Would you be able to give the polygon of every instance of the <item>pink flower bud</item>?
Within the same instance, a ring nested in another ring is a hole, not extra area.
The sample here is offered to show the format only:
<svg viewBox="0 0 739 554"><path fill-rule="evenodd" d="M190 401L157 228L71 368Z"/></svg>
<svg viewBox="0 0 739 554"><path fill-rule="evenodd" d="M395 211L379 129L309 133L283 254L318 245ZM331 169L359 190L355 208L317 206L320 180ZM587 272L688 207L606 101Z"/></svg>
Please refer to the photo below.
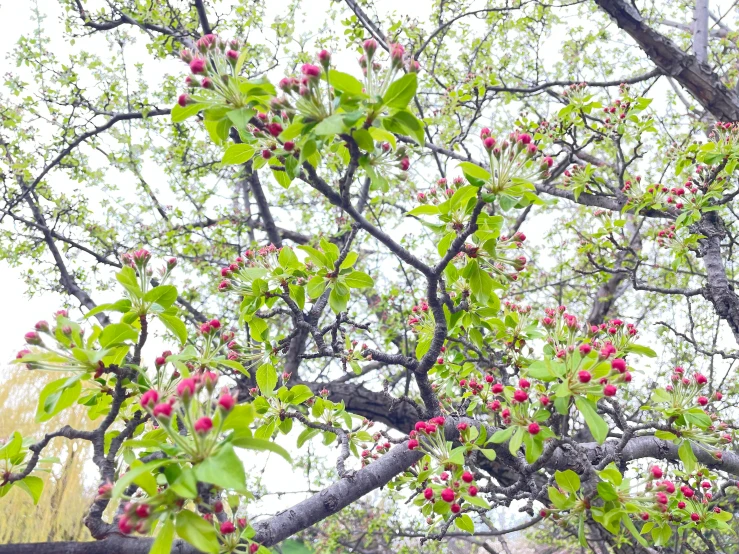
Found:
<svg viewBox="0 0 739 554"><path fill-rule="evenodd" d="M234 525L231 521L224 521L220 526L220 532L225 535L230 534L236 531L236 527Z"/></svg>
<svg viewBox="0 0 739 554"><path fill-rule="evenodd" d="M197 75L202 74L206 72L206 60L202 58L193 58L189 64L190 69L192 73Z"/></svg>
<svg viewBox="0 0 739 554"><path fill-rule="evenodd" d="M533 422L529 424L528 428L528 432L532 435L537 435L540 431L540 427L538 423L534 422Z"/></svg>
<svg viewBox="0 0 739 554"><path fill-rule="evenodd" d="M201 435L207 434L213 427L213 423L210 417L202 417L196 421L193 427L195 432Z"/></svg>
<svg viewBox="0 0 739 554"><path fill-rule="evenodd" d="M140 402L142 407L151 407L159 400L159 395L157 391L153 389L151 389L142 394Z"/></svg>

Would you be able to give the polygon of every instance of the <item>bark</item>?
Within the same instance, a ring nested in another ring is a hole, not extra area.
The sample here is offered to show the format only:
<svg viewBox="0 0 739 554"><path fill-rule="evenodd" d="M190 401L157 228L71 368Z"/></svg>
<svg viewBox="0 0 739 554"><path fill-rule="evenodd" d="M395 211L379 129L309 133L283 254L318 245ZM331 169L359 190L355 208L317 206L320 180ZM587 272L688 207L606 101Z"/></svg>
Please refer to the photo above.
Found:
<svg viewBox="0 0 739 554"><path fill-rule="evenodd" d="M705 65L700 63L694 55L687 54L675 43L646 24L637 9L626 0L594 0L597 5L614 19L618 26L631 36L653 62L666 74L672 77L693 95L700 104L718 119L729 121L739 120L739 105L735 96L721 81L718 75Z"/></svg>
<svg viewBox="0 0 739 554"><path fill-rule="evenodd" d="M699 63L706 64L708 60L708 0L696 0L693 15L693 52L696 58Z"/></svg>
<svg viewBox="0 0 739 554"><path fill-rule="evenodd" d="M706 273L706 284L703 295L712 303L719 317L727 322L738 344L739 344L739 298L735 293L727 277L720 244L722 239L725 235L724 223L715 211L705 212L692 231L705 237L699 240L698 256L702 258Z"/></svg>

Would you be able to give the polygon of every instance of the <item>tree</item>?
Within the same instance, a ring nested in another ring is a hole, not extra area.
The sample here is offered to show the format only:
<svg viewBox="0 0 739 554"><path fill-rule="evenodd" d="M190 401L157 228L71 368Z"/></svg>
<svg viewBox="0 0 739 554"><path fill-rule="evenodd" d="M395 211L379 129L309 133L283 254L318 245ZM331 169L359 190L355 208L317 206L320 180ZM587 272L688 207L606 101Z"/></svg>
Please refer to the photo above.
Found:
<svg viewBox="0 0 739 554"><path fill-rule="evenodd" d="M16 363L34 372L60 372L39 394L36 421L51 422L72 405L85 405L92 427L55 426L40 437L15 431L0 449L0 495L21 491L39 500L47 444L58 437L88 442L101 484L84 522L94 541L0 546L0 552L264 552L297 534L284 550L416 551L420 535L426 548L443 550L459 537L493 552L486 539L529 528L554 545L579 545L597 552L732 552L739 458L733 451L739 300L734 290L735 171L739 158L736 36L727 13L713 13L705 0L648 7L623 1L434 3L424 16L403 18L354 0L326 3L324 27L301 36L295 21L316 5L292 3L272 19L260 4L108 2L97 8L72 0L60 3L71 55L63 60L41 31L20 40L14 56L29 74L8 76L1 117L4 259L19 266L30 261L29 291L62 290L70 304L27 333ZM321 491L268 518L255 514L242 458L274 455L289 460L319 439L336 448L333 478ZM370 493L407 504L411 515L396 520L360 499ZM500 531L487 515L502 506L527 517ZM164 338L167 350L152 352L153 338Z"/></svg>

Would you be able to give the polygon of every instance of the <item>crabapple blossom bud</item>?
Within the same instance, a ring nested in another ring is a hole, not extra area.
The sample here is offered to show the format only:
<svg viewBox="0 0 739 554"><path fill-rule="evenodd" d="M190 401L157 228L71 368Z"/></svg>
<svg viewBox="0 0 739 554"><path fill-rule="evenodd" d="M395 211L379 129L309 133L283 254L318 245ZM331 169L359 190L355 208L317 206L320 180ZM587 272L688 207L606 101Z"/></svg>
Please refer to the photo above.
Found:
<svg viewBox="0 0 739 554"><path fill-rule="evenodd" d="M451 505L450 509L452 513L459 513L461 510L461 506L458 504L455 503Z"/></svg>
<svg viewBox="0 0 739 554"><path fill-rule="evenodd" d="M179 382L176 389L178 396L184 399L187 399L195 394L196 386L196 381L192 378L186 378Z"/></svg>
<svg viewBox="0 0 739 554"><path fill-rule="evenodd" d="M222 410L226 412L230 412L233 408L236 402L236 400L233 395L232 396L224 386L224 389L220 396L218 400L218 405Z"/></svg>
<svg viewBox="0 0 739 554"><path fill-rule="evenodd" d="M473 474L467 471L466 471L462 473L461 479L466 483L471 483L474 479L474 478Z"/></svg>
<svg viewBox="0 0 739 554"><path fill-rule="evenodd" d="M419 445L419 444L418 440L414 439L410 439L408 442L408 448L409 450L413 450L417 448Z"/></svg>
<svg viewBox="0 0 739 554"><path fill-rule="evenodd" d="M98 491L98 496L101 497L105 498L109 498L112 492L113 488L113 484L109 482L107 482L99 486Z"/></svg>
<svg viewBox="0 0 739 554"><path fill-rule="evenodd" d="M441 493L441 497L445 502L449 503L453 502L455 495L454 491L450 488L445 488Z"/></svg>
<svg viewBox="0 0 739 554"><path fill-rule="evenodd" d="M330 66L331 53L324 49L319 52L317 57L319 61L324 68L328 68L329 64Z"/></svg>
<svg viewBox="0 0 739 554"><path fill-rule="evenodd" d="M125 515L120 517L118 524L118 528L122 534L127 535L133 532L134 527L129 517Z"/></svg>
<svg viewBox="0 0 739 554"><path fill-rule="evenodd" d="M236 528L234 524L230 521L224 521L220 526L220 532L225 535L230 534L236 531Z"/></svg>
<svg viewBox="0 0 739 554"><path fill-rule="evenodd" d="M213 427L213 423L211 418L207 417L202 417L196 421L193 427L196 433L203 435L207 434Z"/></svg>
<svg viewBox="0 0 739 554"><path fill-rule="evenodd" d="M42 341L38 332L34 331L30 331L25 334L24 337L27 344L34 345L41 345Z"/></svg>
<svg viewBox="0 0 739 554"><path fill-rule="evenodd" d="M626 361L620 358L616 358L611 361L611 368L616 371L620 373L624 373L626 370Z"/></svg>
<svg viewBox="0 0 739 554"><path fill-rule="evenodd" d="M409 158L407 156L402 158L400 162L400 166L399 166L402 171L408 171L410 164Z"/></svg>
<svg viewBox="0 0 739 554"><path fill-rule="evenodd" d="M663 474L662 470L659 466L655 465L650 468L650 472L652 476L654 479L658 479L662 478Z"/></svg>
<svg viewBox="0 0 739 554"><path fill-rule="evenodd" d="M153 410L153 415L160 421L166 421L171 417L173 409L170 403L165 402L156 405Z"/></svg>
<svg viewBox="0 0 739 554"><path fill-rule="evenodd" d="M190 61L189 65L191 72L196 75L206 73L206 60L202 58L194 58Z"/></svg>
<svg viewBox="0 0 739 554"><path fill-rule="evenodd" d="M706 406L708 403L709 402L707 397L703 396L699 396L697 399L697 403L701 406Z"/></svg>
<svg viewBox="0 0 739 554"><path fill-rule="evenodd" d="M153 389L150 389L143 394L140 401L142 407L151 407L156 404L159 398L159 395L157 391Z"/></svg>
<svg viewBox="0 0 739 554"><path fill-rule="evenodd" d="M617 391L617 387L612 384L608 384L604 386L603 391L604 396L608 397L612 397L616 395Z"/></svg>
<svg viewBox="0 0 739 554"><path fill-rule="evenodd" d="M524 402L528 400L528 395L525 391L521 389L517 389L514 393L513 397L513 401L521 403Z"/></svg>
<svg viewBox="0 0 739 554"><path fill-rule="evenodd" d="M537 435L540 431L540 427L538 423L534 422L533 422L528 425L528 432L532 435Z"/></svg>
<svg viewBox="0 0 739 554"><path fill-rule="evenodd" d="M583 370L578 372L578 378L579 382L584 384L590 382L590 381L592 377L591 373L585 370Z"/></svg>
<svg viewBox="0 0 739 554"><path fill-rule="evenodd" d="M430 500L432 499L434 495L433 490L429 487L427 487L424 491L424 497L426 500Z"/></svg>

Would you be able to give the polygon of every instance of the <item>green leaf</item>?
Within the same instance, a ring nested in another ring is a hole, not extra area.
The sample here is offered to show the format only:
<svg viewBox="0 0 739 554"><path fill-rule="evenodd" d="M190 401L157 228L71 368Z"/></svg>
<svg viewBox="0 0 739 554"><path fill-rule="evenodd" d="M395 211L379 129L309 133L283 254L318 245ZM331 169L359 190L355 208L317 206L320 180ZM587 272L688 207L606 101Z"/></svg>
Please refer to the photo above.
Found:
<svg viewBox="0 0 739 554"><path fill-rule="evenodd" d="M132 326L125 323L112 323L104 329L99 338L100 346L105 347L115 344L120 344L128 340L135 341L139 335L138 331Z"/></svg>
<svg viewBox="0 0 739 554"><path fill-rule="evenodd" d="M574 494L580 489L581 483L579 476L574 471L570 470L561 471L557 470L555 473L555 480L561 489Z"/></svg>
<svg viewBox="0 0 739 554"><path fill-rule="evenodd" d="M406 213L407 216L430 215L438 215L440 212L438 206L429 204L423 204L413 209Z"/></svg>
<svg viewBox="0 0 739 554"><path fill-rule="evenodd" d="M305 385L299 384L301 385L296 385L289 390L292 394L290 401L291 404L298 405L313 397L313 393L309 387Z"/></svg>
<svg viewBox="0 0 739 554"><path fill-rule="evenodd" d="M524 431L521 427L517 427L509 443L509 450L512 455L516 456L522 444L524 435Z"/></svg>
<svg viewBox="0 0 739 554"><path fill-rule="evenodd" d="M36 422L43 422L47 421L60 412L72 405L80 395L82 388L79 376L69 378L64 378L53 381L45 386L42 390L39 396L39 401L36 414Z"/></svg>
<svg viewBox="0 0 739 554"><path fill-rule="evenodd" d="M495 444L500 444L508 440L511 436L516 428L514 427L509 427L497 430L487 442L491 442Z"/></svg>
<svg viewBox="0 0 739 554"><path fill-rule="evenodd" d="M162 460L154 460L146 463L142 463L137 460L127 472L119 478L114 487L111 495L113 499L119 498L129 486L134 483L139 484L139 480L146 474L150 474L153 470L173 462L167 458Z"/></svg>
<svg viewBox="0 0 739 554"><path fill-rule="evenodd" d="M621 519L624 525L631 533L634 538L643 546L647 547L649 545L646 541L636 528L633 522L627 513L623 513Z"/></svg>
<svg viewBox="0 0 739 554"><path fill-rule="evenodd" d="M218 554L219 550L219 544L216 532L212 524L207 522L203 518L188 510L184 510L178 513L176 521L176 530L178 535L197 549L208 554Z"/></svg>
<svg viewBox="0 0 739 554"><path fill-rule="evenodd" d="M374 286L374 282L372 278L364 272L358 271L353 271L344 277L344 283L351 288L365 288Z"/></svg>
<svg viewBox="0 0 739 554"><path fill-rule="evenodd" d="M204 103L194 103L183 107L178 104L175 104L171 111L171 119L173 123L181 122L195 115L208 106Z"/></svg>
<svg viewBox="0 0 739 554"><path fill-rule="evenodd" d="M468 181L472 185L476 187L480 187L487 183L492 177L488 171L470 162L461 162L459 165Z"/></svg>
<svg viewBox="0 0 739 554"><path fill-rule="evenodd" d="M368 130L361 128L363 129L358 129L353 132L352 136L359 147L359 148L368 152L372 152L375 147L374 140Z"/></svg>
<svg viewBox="0 0 739 554"><path fill-rule="evenodd" d="M37 505L44 487L44 483L41 478L34 476L28 476L23 479L15 483L18 486L29 494L33 500L34 505Z"/></svg>
<svg viewBox="0 0 739 554"><path fill-rule="evenodd" d="M159 318L168 330L172 332L179 341L181 345L184 345L187 339L187 329L184 323L175 315L165 314L158 314Z"/></svg>
<svg viewBox="0 0 739 554"><path fill-rule="evenodd" d="M689 440L684 439L678 449L678 454L686 472L691 474L696 469L698 461Z"/></svg>
<svg viewBox="0 0 739 554"><path fill-rule="evenodd" d="M278 257L278 261L281 266L285 268L296 268L300 266L300 262L292 249L288 246L284 246L280 251L280 253Z"/></svg>
<svg viewBox="0 0 739 554"><path fill-rule="evenodd" d="M221 162L224 165L233 165L246 163L248 161L253 157L257 150L253 146L243 143L238 144L232 144L228 147L223 156Z"/></svg>
<svg viewBox="0 0 739 554"><path fill-rule="evenodd" d="M611 484L607 482L602 481L597 484L597 488L598 494L603 501L614 501L618 499L618 496L614 488Z"/></svg>
<svg viewBox="0 0 739 554"><path fill-rule="evenodd" d="M175 526L173 521L169 517L161 527L153 544L148 554L170 554L174 536Z"/></svg>
<svg viewBox="0 0 739 554"><path fill-rule="evenodd" d="M609 428L608 424L605 421L597 412L593 402L585 398L576 395L575 402L577 408L582 414L588 427L596 440L600 445L604 442L608 434Z"/></svg>
<svg viewBox="0 0 739 554"><path fill-rule="evenodd" d="M8 460L18 455L20 452L22 445L22 438L21 434L17 431L15 431L12 436L12 439L3 446L0 450L0 460Z"/></svg>
<svg viewBox="0 0 739 554"><path fill-rule="evenodd" d="M328 136L342 133L346 131L346 126L342 114L335 114L326 118L313 128L313 132L315 135L322 136Z"/></svg>
<svg viewBox="0 0 739 554"><path fill-rule="evenodd" d="M474 524L471 518L468 514L463 514L455 519L455 524L460 530L465 531L473 535L475 530ZM411 75L416 75L414 74L408 74Z"/></svg>
<svg viewBox="0 0 739 554"><path fill-rule="evenodd" d="M416 73L408 73L391 83L384 95L382 101L383 105L393 108L403 109L407 107L409 103L415 95L418 86Z"/></svg>
<svg viewBox="0 0 739 554"><path fill-rule="evenodd" d="M169 285L160 285L148 291L144 297L144 301L148 303L155 303L166 309L170 307L177 299L177 291L176 287Z"/></svg>
<svg viewBox="0 0 739 554"><path fill-rule="evenodd" d="M141 298L143 295L134 269L128 266L124 266L116 275L116 278L129 293L129 294L135 298Z"/></svg>
<svg viewBox="0 0 739 554"><path fill-rule="evenodd" d="M271 364L264 364L259 367L256 373L256 378L257 384L263 395L272 396L273 392L278 380L277 371Z"/></svg>
<svg viewBox="0 0 739 554"><path fill-rule="evenodd" d="M237 436L231 441L234 446L250 450L263 451L270 451L279 455L288 462L293 463L289 454L284 448L269 440L249 437L245 436Z"/></svg>
<svg viewBox="0 0 739 554"><path fill-rule="evenodd" d="M366 96L363 91L363 86L361 82L354 77L352 75L331 69L329 72L329 81L331 86L336 90L356 96Z"/></svg>
<svg viewBox="0 0 739 554"><path fill-rule="evenodd" d="M349 298L349 295L343 295L338 292L336 287L331 290L329 297L329 304L331 308L334 313L338 314L346 310Z"/></svg>
<svg viewBox="0 0 739 554"><path fill-rule="evenodd" d="M647 356L648 357L653 358L657 356L656 352L650 347L636 344L633 344L628 346L628 351L634 353Z"/></svg>
<svg viewBox="0 0 739 554"><path fill-rule="evenodd" d="M556 488L551 485L548 489L549 498L555 508L560 509L565 509L568 504L568 498L563 494Z"/></svg>
<svg viewBox="0 0 739 554"><path fill-rule="evenodd" d="M225 443L219 449L215 455L211 455L205 458L200 464L196 466L196 474L199 481L205 482L226 489L232 489L238 491L244 491L246 477L242 462L236 454L231 444Z"/></svg>
<svg viewBox="0 0 739 554"><path fill-rule="evenodd" d="M272 168L272 173L276 181L284 188L289 188L292 181L292 179L288 173L284 170L276 168Z"/></svg>

